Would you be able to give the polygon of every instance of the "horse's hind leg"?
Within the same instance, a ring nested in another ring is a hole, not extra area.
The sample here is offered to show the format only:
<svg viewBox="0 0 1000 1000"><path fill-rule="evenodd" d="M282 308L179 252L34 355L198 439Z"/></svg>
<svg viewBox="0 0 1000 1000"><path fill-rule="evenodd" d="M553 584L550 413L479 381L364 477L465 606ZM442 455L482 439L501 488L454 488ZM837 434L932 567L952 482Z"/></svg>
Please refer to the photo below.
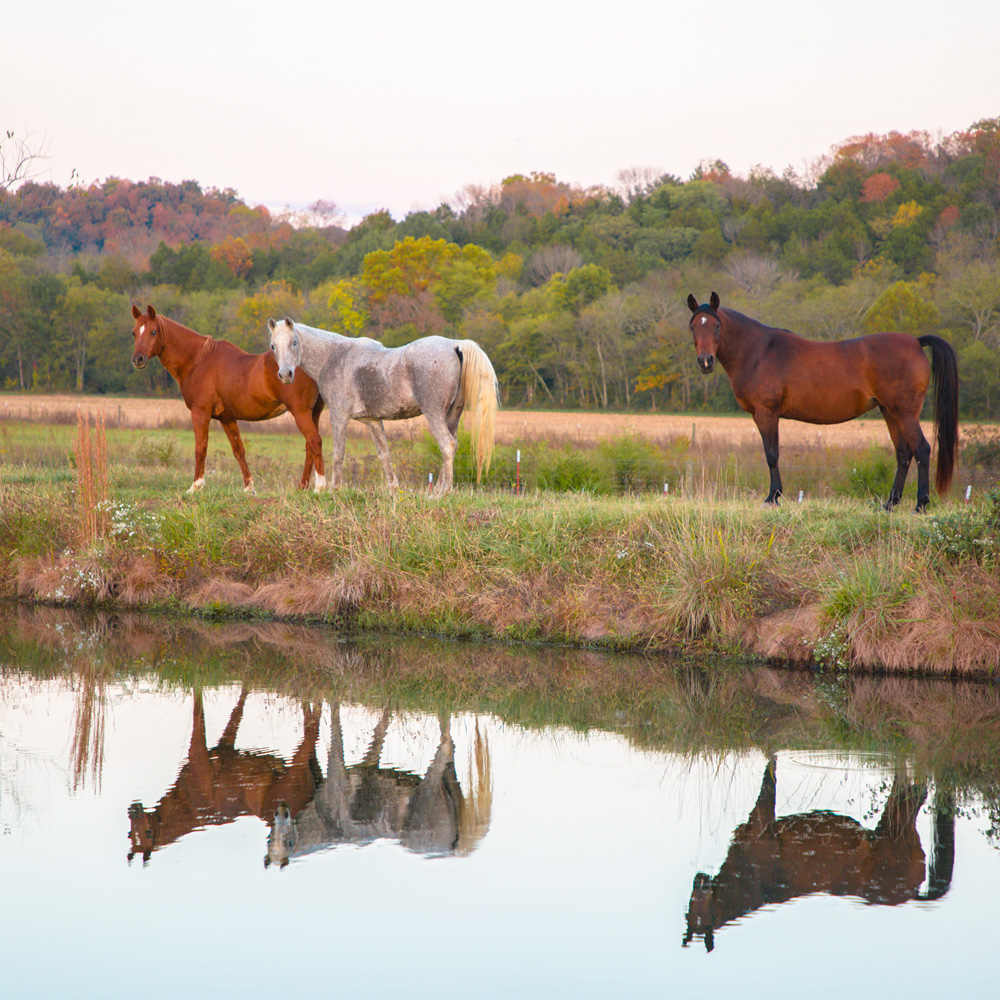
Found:
<svg viewBox="0 0 1000 1000"><path fill-rule="evenodd" d="M371 436L375 444L378 456L382 464L385 473L387 484L390 488L396 488L399 484L391 460L387 439L382 421L371 421L368 425Z"/></svg>
<svg viewBox="0 0 1000 1000"><path fill-rule="evenodd" d="M253 478L250 472L246 459L245 449L239 431L237 423L233 421L221 422L231 446L234 455L241 469L243 476L245 492L256 494Z"/></svg>
<svg viewBox="0 0 1000 1000"><path fill-rule="evenodd" d="M889 511L901 501L911 459L916 458L918 479L916 513L924 512L929 501L929 469L930 447L916 417L898 419L886 411L885 407L880 407L896 452L897 466L895 478L884 508Z"/></svg>
<svg viewBox="0 0 1000 1000"><path fill-rule="evenodd" d="M897 463L895 478L884 506L885 510L891 510L898 504L902 497L909 466L913 456L913 451L902 434L898 422L888 414L884 407L879 407L886 422L895 451Z"/></svg>
<svg viewBox="0 0 1000 1000"><path fill-rule="evenodd" d="M442 496L450 492L453 486L453 474L454 458L457 447L457 436L450 425L447 415L443 412L435 415L425 412L425 416L432 434L442 454L442 463L437 486L434 491L435 495ZM455 425L457 430L457 419Z"/></svg>

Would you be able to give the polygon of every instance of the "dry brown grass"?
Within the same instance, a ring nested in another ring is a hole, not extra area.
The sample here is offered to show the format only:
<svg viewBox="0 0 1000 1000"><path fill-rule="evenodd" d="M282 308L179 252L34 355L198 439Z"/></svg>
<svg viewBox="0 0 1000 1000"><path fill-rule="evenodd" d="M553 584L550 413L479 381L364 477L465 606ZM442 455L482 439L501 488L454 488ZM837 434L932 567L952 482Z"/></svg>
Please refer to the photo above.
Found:
<svg viewBox="0 0 1000 1000"><path fill-rule="evenodd" d="M693 437L695 447L760 447L760 437L749 415L722 416L551 412L502 410L496 414L496 440L501 446L540 441L593 444L630 432L656 442ZM0 418L57 423L75 423L79 413L95 421L103 415L107 427L149 428L190 426L190 416L181 398L143 399L137 398L64 395L0 395ZM836 449L865 448L872 444L890 445L886 427L879 418L821 427L784 420L781 430L783 448L810 449ZM424 418L387 422L386 430L390 439L420 439L427 425ZM291 417L286 414L264 424L250 425L251 429L298 433ZM361 424L351 424L352 434L367 437L367 431ZM321 418L321 434L330 433L327 414ZM923 424L926 436L932 437L931 423Z"/></svg>

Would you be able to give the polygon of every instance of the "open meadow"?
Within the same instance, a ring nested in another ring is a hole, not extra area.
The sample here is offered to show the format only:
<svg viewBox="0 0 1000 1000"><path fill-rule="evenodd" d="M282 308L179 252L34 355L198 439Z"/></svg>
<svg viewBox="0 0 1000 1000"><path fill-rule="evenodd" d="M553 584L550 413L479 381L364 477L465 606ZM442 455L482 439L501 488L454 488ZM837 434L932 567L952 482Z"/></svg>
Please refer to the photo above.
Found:
<svg viewBox="0 0 1000 1000"><path fill-rule="evenodd" d="M278 420L244 435L258 493L248 496L223 433L212 431L205 490L190 497L193 435L180 402L35 397L28 413L12 412L26 401L4 398L0 409L0 595L27 601L323 622L351 630L380 630L629 649L699 649L832 668L992 676L1000 662L1000 503L995 466L996 430L963 429L968 457L949 498L933 501L927 517L912 517L912 481L898 510L887 514L878 503L895 467L881 422L865 421L820 430L788 423L785 439L811 433L783 451L788 497L779 509L760 507L767 472L750 419L504 412L493 469L485 487L474 488L466 441L460 441L454 493L437 501L427 495L428 474L439 462L433 442L416 421L393 429L391 448L404 488L387 491L364 428L349 441L346 487L317 495L295 490L304 452L301 435L281 432ZM78 420L102 409L105 427ZM973 471L981 476L967 503L964 491Z"/></svg>

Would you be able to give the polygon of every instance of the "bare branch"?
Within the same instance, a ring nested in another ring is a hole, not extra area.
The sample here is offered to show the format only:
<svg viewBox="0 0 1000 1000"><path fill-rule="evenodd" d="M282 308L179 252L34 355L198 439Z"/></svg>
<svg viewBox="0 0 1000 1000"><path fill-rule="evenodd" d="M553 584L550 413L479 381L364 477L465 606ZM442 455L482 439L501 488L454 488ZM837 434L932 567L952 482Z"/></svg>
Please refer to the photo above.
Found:
<svg viewBox="0 0 1000 1000"><path fill-rule="evenodd" d="M28 179L39 172L42 161L48 159L48 140L33 133L20 137L12 130L7 130L3 138L0 138L0 192L6 192L19 183Z"/></svg>

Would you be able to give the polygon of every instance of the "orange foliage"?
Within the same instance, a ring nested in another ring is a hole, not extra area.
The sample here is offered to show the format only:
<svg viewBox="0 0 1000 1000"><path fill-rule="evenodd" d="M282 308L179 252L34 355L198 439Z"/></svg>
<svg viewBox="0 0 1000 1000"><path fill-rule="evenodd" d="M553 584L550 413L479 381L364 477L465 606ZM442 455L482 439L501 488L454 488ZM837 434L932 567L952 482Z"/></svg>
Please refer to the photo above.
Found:
<svg viewBox="0 0 1000 1000"><path fill-rule="evenodd" d="M897 179L886 173L882 172L873 174L866 179L862 188L861 202L882 203L895 191L900 188L900 183Z"/></svg>
<svg viewBox="0 0 1000 1000"><path fill-rule="evenodd" d="M253 262L252 253L245 240L241 237L229 237L223 242L212 247L210 253L211 258L227 267L233 275L239 278L245 277L251 270Z"/></svg>
<svg viewBox="0 0 1000 1000"><path fill-rule="evenodd" d="M951 228L958 220L961 213L958 207L953 205L945 208L940 214L938 218L939 223L944 229Z"/></svg>
<svg viewBox="0 0 1000 1000"><path fill-rule="evenodd" d="M500 195L500 206L507 212L521 212L535 219L550 213L560 215L566 213L570 206L572 191L569 185L556 181L554 175L537 172L532 172L531 176L513 175L503 180Z"/></svg>

